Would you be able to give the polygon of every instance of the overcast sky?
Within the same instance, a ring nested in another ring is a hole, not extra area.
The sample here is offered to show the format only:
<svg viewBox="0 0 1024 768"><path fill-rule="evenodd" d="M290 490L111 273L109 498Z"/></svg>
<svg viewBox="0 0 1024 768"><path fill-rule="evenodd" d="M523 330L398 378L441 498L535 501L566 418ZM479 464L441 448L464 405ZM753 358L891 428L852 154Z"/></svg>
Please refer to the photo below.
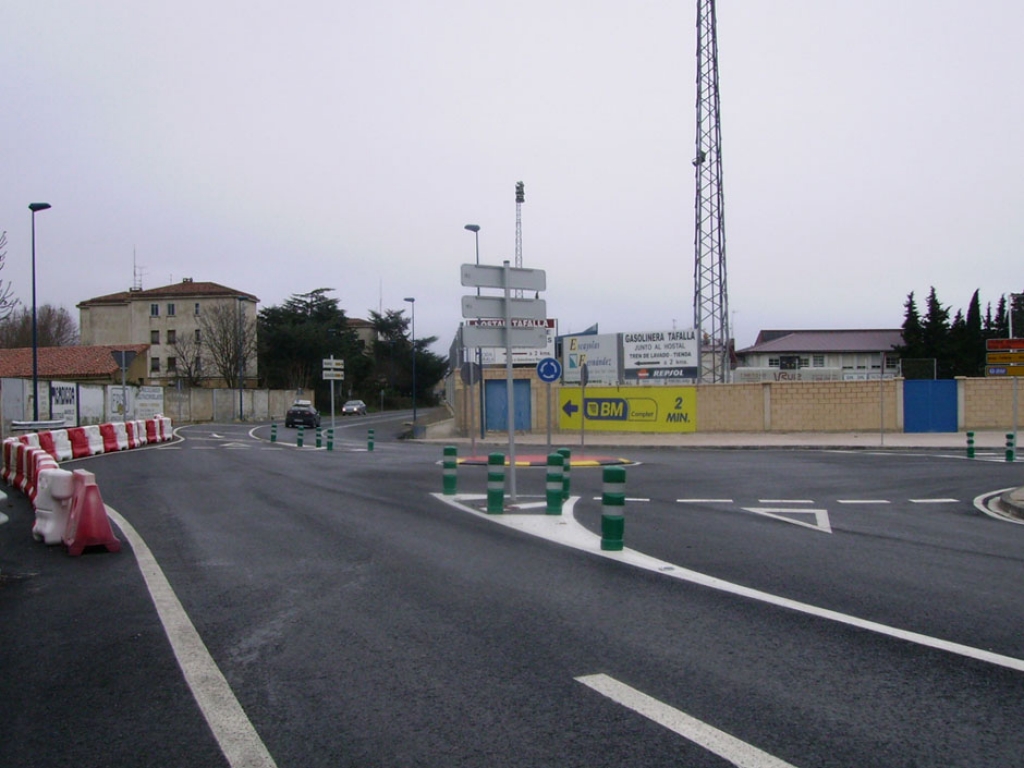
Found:
<svg viewBox="0 0 1024 768"><path fill-rule="evenodd" d="M533 0L234 1L42 0L4 3L0 23L0 228L8 232L7 261L0 278L31 304L31 202L48 201L54 208L36 215L38 302L66 306L131 287L137 272L145 289L191 277L254 293L265 307L326 286L351 318L403 306L403 297L416 297L416 335L437 335L444 355L460 321L459 265L476 259L466 223L480 224L481 263L515 259L515 182L526 182L522 218L523 266L546 270L548 313L566 334L598 323L603 333L692 327L694 258L695 0ZM965 310L976 287L984 304L1024 288L1024 4L1007 0L721 0L718 15L729 308L739 347L750 345L761 328L899 328L906 294L936 288L941 302Z"/></svg>

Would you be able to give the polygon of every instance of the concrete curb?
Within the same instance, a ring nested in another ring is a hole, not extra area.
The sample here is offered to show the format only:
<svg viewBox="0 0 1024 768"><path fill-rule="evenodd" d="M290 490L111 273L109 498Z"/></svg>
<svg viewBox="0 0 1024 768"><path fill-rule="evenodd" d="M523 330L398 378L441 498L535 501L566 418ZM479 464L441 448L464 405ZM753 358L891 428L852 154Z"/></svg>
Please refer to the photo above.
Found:
<svg viewBox="0 0 1024 768"><path fill-rule="evenodd" d="M1024 487L1020 487L1001 494L999 500L1001 505L1006 513L1015 518L1024 520Z"/></svg>

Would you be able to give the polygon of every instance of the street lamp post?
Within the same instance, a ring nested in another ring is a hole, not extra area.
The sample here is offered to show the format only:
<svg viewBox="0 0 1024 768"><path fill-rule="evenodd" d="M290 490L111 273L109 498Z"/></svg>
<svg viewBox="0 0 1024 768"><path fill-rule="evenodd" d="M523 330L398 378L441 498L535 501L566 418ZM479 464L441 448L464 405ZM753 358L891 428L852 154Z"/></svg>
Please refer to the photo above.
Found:
<svg viewBox="0 0 1024 768"><path fill-rule="evenodd" d="M485 399L482 366L482 350L478 347L476 350L477 365L480 379L479 384L480 422L480 436L482 440L486 438ZM464 228L474 234L475 240L476 264L478 267L480 263L479 250L479 234L480 226L475 224L467 224ZM480 296L480 287L477 287L477 295Z"/></svg>
<svg viewBox="0 0 1024 768"><path fill-rule="evenodd" d="M238 379L239 401L239 420L244 422L244 405L243 401L244 373L244 296L237 297L239 321L238 326Z"/></svg>
<svg viewBox="0 0 1024 768"><path fill-rule="evenodd" d="M52 207L48 202L29 203L29 208L32 213L32 262L31 267L32 289L32 350L33 372L33 421L39 421L38 366L38 340L37 317L35 238L35 213Z"/></svg>
<svg viewBox="0 0 1024 768"><path fill-rule="evenodd" d="M416 430L417 413L416 398L417 392L416 369L416 346L415 323L415 297L408 297L403 300L411 304L411 326L412 348L412 395L413 417L413 435L415 438Z"/></svg>

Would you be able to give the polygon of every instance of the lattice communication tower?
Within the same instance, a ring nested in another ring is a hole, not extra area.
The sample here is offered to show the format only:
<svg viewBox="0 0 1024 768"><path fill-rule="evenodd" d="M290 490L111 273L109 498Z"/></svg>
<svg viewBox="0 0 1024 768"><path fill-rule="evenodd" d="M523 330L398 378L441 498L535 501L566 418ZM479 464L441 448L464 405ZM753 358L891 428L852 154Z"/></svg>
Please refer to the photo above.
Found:
<svg viewBox="0 0 1024 768"><path fill-rule="evenodd" d="M701 339L701 382L721 383L729 380L731 339L729 331L721 147L719 86L715 0L698 0L697 35L696 153L693 162L696 171L694 301L694 326Z"/></svg>

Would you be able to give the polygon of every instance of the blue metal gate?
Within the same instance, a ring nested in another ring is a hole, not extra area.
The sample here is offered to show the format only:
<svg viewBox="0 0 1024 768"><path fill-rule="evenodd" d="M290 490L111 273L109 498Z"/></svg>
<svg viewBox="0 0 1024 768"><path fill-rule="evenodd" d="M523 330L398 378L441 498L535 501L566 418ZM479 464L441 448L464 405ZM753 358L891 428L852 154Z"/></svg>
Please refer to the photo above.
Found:
<svg viewBox="0 0 1024 768"><path fill-rule="evenodd" d="M953 380L905 380L903 396L904 402L904 432L909 433L940 432L958 432L957 405L957 382Z"/></svg>
<svg viewBox="0 0 1024 768"><path fill-rule="evenodd" d="M485 392L486 402L486 426L487 430L508 431L508 413L507 380L487 380ZM515 431L528 431L532 428L531 391L531 381L526 379L513 380L513 392L515 415Z"/></svg>

